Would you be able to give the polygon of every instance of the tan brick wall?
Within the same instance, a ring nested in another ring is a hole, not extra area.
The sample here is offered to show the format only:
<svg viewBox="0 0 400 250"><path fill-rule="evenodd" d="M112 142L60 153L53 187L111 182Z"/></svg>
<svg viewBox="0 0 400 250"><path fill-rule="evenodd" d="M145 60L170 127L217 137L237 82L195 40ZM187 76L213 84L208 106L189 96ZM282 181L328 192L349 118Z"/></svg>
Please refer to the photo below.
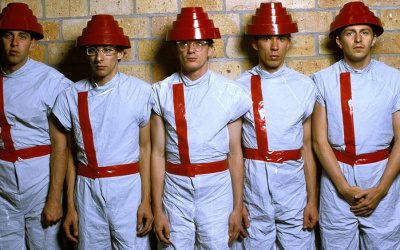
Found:
<svg viewBox="0 0 400 250"><path fill-rule="evenodd" d="M152 82L160 80L177 69L177 62L174 56L174 47L164 41L166 32L170 27L181 7L194 6L203 6L220 29L222 36L222 40L216 40L215 47L215 54L210 63L211 68L229 77L233 78L245 70L253 66L257 61L248 39L243 36L244 28L261 2L266 2L271 0L17 0L29 4L35 14L44 27L45 38L38 42L37 49L30 54L35 59L45 62L57 68L73 80L77 80L89 73L86 60L80 51L74 47L75 41L91 15L105 13L114 15L126 33L131 39L132 48L127 51L125 59L121 61L120 71L135 75L147 81ZM293 15L294 20L298 22L299 32L293 36L293 42L287 58L287 65L308 75L333 63L338 57L338 52L334 43L327 38L327 33L329 25L342 5L351 0L281 0ZM380 17L384 24L385 32L379 39L374 49L375 58L400 69L400 7L399 0L363 0ZM5 7L7 3L16 1L12 0L0 0L0 8Z"/></svg>

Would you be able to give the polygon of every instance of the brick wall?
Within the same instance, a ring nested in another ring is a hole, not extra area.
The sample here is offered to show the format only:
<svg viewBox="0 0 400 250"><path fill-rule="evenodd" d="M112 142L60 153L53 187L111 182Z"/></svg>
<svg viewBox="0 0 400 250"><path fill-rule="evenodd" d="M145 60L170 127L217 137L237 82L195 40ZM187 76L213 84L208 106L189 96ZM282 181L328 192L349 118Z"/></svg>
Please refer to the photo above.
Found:
<svg viewBox="0 0 400 250"><path fill-rule="evenodd" d="M120 64L120 70L138 77L150 82L156 82L176 70L177 65L171 45L165 42L165 33L179 12L181 7L194 6L202 6L209 14L221 31L222 39L215 42L215 58L211 59L211 68L229 77L234 78L243 71L253 66L256 61L247 39L243 37L243 29L260 3L270 1L252 0L18 0L28 4L44 27L45 37L32 52L31 56L56 68L73 80L77 80L87 75L90 70L81 52L75 48L75 40L81 33L82 29L93 14L113 14L131 40L132 48L127 51L126 57ZM349 0L282 0L283 5L289 9L299 26L299 33L294 35L291 49L288 54L287 65L308 75L328 66L338 58L335 47L327 38L329 26L338 11ZM374 49L375 58L400 69L400 7L399 0L363 0L367 5L379 16L384 24L385 32L379 39ZM0 8L4 8L7 3L16 1L10 0L0 0Z"/></svg>

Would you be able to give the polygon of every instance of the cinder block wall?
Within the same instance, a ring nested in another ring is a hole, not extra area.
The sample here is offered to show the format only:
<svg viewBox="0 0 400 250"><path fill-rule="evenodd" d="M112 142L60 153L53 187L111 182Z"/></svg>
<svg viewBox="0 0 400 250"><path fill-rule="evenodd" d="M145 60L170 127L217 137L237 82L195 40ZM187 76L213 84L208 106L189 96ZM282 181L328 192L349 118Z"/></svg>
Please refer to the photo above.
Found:
<svg viewBox="0 0 400 250"><path fill-rule="evenodd" d="M93 14L113 14L131 40L132 48L127 51L126 57L120 64L121 71L131 74L150 82L158 81L177 69L177 65L172 46L164 41L166 31L171 25L181 7L194 6L202 6L209 14L216 26L220 28L222 39L215 42L215 58L211 59L211 68L231 78L235 77L245 70L253 66L257 61L248 41L243 35L244 28L261 2L269 2L269 0L115 0L18 0L28 4L44 27L45 37L31 54L33 58L46 63L58 69L68 77L75 81L87 75L89 71L84 55L75 47L75 40L81 33L82 29ZM335 62L341 56L326 36L330 25L338 11L349 0L282 0L283 5L293 14L294 19L298 22L299 32L293 36L293 43L287 59L287 64L305 74L309 75ZM400 69L400 0L363 0L367 5L379 16L384 24L385 31L383 35L378 38L378 42L374 49L375 58L388 64ZM0 0L0 7L4 8L12 0Z"/></svg>

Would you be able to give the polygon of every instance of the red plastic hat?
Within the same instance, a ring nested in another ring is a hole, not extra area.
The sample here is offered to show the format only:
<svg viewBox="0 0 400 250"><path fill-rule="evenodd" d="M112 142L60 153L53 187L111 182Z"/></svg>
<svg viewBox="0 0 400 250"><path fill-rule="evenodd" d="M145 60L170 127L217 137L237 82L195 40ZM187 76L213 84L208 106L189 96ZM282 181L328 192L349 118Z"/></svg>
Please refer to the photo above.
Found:
<svg viewBox="0 0 400 250"><path fill-rule="evenodd" d="M38 23L37 18L34 16L32 11L27 4L23 3L9 3L2 11L0 15L0 30L17 30L26 31L32 34L35 39L39 40L43 38L43 30L42 25Z"/></svg>
<svg viewBox="0 0 400 250"><path fill-rule="evenodd" d="M102 45L107 45L120 46L124 48L130 48L130 42L129 37L124 35L123 29L119 27L118 22L114 19L112 15L100 14L102 15L93 15L91 20L87 22L87 27L83 29L81 36L77 38L77 46L81 47L85 46Z"/></svg>
<svg viewBox="0 0 400 250"><path fill-rule="evenodd" d="M286 8L284 8L280 2L272 2L270 3L261 3L260 7L256 10L256 14L252 16L252 22L247 26L247 30L245 32L246 35L284 35L294 33L298 31L297 23L293 21L291 15L287 13Z"/></svg>
<svg viewBox="0 0 400 250"><path fill-rule="evenodd" d="M375 16L363 2L350 2L345 4L330 26L330 32L329 37L334 38L339 30L345 27L350 25L363 24L371 25L375 32L377 36L381 35L384 30L381 22L379 18Z"/></svg>
<svg viewBox="0 0 400 250"><path fill-rule="evenodd" d="M216 39L221 38L221 36L218 28L214 27L213 20L209 19L207 13L203 11L202 7L187 7L181 9L181 13L177 15L177 20L173 22L173 28L167 32L166 39L168 41L191 40L201 40Z"/></svg>

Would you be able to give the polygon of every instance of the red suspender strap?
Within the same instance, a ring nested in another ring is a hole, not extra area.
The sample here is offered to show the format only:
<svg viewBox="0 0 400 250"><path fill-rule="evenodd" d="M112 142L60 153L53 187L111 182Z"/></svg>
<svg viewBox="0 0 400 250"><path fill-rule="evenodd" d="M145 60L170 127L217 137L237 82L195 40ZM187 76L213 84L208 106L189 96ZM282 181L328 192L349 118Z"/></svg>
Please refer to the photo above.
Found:
<svg viewBox="0 0 400 250"><path fill-rule="evenodd" d="M281 163L285 161L292 160L297 160L301 158L301 153L299 149L292 150L274 151L268 151L268 142L266 126L266 121L263 98L261 84L261 80L259 75L253 75L251 78L251 94L253 102L253 109L255 129L257 144L259 149L245 148L243 150L243 154L246 159L260 160L260 161Z"/></svg>
<svg viewBox="0 0 400 250"><path fill-rule="evenodd" d="M14 151L15 149L13 145L13 143L11 135L11 128L7 121L5 113L4 104L3 84L3 76L0 75L0 119L1 135L4 145L4 149L8 151Z"/></svg>
<svg viewBox="0 0 400 250"><path fill-rule="evenodd" d="M79 175L94 179L98 178L102 178L120 176L138 173L139 171L139 162L103 167L98 166L94 144L92 128L90 122L88 104L88 92L79 92L78 95L78 111L79 121L82 133L84 144L84 149L88 160L88 164L87 166L80 163L78 166L78 175Z"/></svg>
<svg viewBox="0 0 400 250"><path fill-rule="evenodd" d="M187 124L185 114L185 108L184 89L184 85L181 83L173 85L173 96L174 108L176 128L178 139L178 144L180 160L182 164L190 164L189 149L188 145L187 128Z"/></svg>
<svg viewBox="0 0 400 250"><path fill-rule="evenodd" d="M259 154L263 155L268 152L268 141L266 127L266 121L264 105L261 84L261 80L259 75L253 75L251 78L251 92L253 103L253 109L255 129L256 137L258 148Z"/></svg>
<svg viewBox="0 0 400 250"><path fill-rule="evenodd" d="M98 167L95 150L92 129L89 118L88 99L88 92L82 92L78 93L78 111L79 121L82 133L84 145L84 149L87 157L89 167L96 168Z"/></svg>
<svg viewBox="0 0 400 250"><path fill-rule="evenodd" d="M356 154L355 143L354 121L353 120L353 109L352 98L351 87L350 72L345 72L340 74L340 84L341 102L343 122L344 133L345 151L350 154L354 155Z"/></svg>

